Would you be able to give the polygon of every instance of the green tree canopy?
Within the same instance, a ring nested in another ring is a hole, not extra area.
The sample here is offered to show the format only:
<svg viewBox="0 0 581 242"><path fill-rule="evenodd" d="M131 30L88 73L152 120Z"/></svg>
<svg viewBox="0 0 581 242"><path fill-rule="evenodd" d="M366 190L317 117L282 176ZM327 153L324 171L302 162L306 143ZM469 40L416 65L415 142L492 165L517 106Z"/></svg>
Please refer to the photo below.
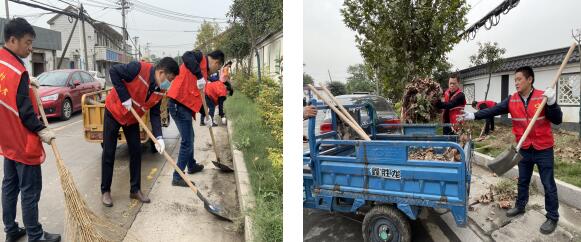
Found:
<svg viewBox="0 0 581 242"><path fill-rule="evenodd" d="M303 85L312 84L310 85L314 84L314 81L313 77L308 74L304 72L303 73Z"/></svg>
<svg viewBox="0 0 581 242"><path fill-rule="evenodd" d="M341 95L345 95L347 93L346 91L346 87L344 83L337 81L332 81L327 84L327 87L331 93L335 96Z"/></svg>
<svg viewBox="0 0 581 242"><path fill-rule="evenodd" d="M204 21L200 26L199 32L197 33L196 38L195 44L196 48L201 50L204 53L208 53L214 50L218 46L216 45L217 41L216 36L221 32L220 27L217 23Z"/></svg>
<svg viewBox="0 0 581 242"><path fill-rule="evenodd" d="M362 64L358 64L356 65L352 65L348 67L347 71L349 75L347 79L346 89L347 93L360 92L372 92L376 90L376 86L373 80L372 75L372 70L369 66Z"/></svg>
<svg viewBox="0 0 581 242"><path fill-rule="evenodd" d="M388 97L395 101L401 98L405 84L414 77L425 77L431 75L439 63L446 61L446 54L462 39L459 35L466 25L466 20L465 16L469 8L465 0L433 0L417 1L345 0L341 10L346 26L355 31L357 45L366 63L372 66Z"/></svg>

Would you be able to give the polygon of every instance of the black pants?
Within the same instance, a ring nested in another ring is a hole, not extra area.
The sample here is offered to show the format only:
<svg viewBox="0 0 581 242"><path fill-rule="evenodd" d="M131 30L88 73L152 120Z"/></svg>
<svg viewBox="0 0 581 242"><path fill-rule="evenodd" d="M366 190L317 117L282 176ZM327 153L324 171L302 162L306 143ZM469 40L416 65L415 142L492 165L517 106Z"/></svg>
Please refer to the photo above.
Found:
<svg viewBox="0 0 581 242"><path fill-rule="evenodd" d="M17 209L17 200L20 192L21 198L22 218L28 237L29 241L40 239L43 233L42 227L38 220L38 203L41 195L42 185L41 165L28 165L5 158L4 161L4 176L2 184L2 214L4 226L4 230L6 234L13 234L17 232L19 224L15 221Z"/></svg>
<svg viewBox="0 0 581 242"><path fill-rule="evenodd" d="M487 135L491 132L489 131L494 131L494 117L492 117L487 119L486 118L485 129L484 134Z"/></svg>
<svg viewBox="0 0 581 242"><path fill-rule="evenodd" d="M218 106L220 118L225 116L224 109L223 109L226 98L225 96L218 98ZM213 117L215 113L215 105L207 95L206 98L206 102L208 106L209 112L210 117ZM206 116L204 107L202 107L200 111L202 121L205 117Z"/></svg>
<svg viewBox="0 0 581 242"><path fill-rule="evenodd" d="M559 215L558 211L559 205L556 183L554 177L554 152L553 148L542 150L537 150L532 147L526 149L522 149L518 152L524 157L518 164L519 171L518 184L518 194L516 202L516 206L522 209L526 207L529 197L529 186L534 168L535 163L538 169L541 180L545 193L545 203L546 217L553 220L559 220Z"/></svg>
<svg viewBox="0 0 581 242"><path fill-rule="evenodd" d="M110 112L106 109L104 116L103 146L102 161L102 175L101 192L103 193L111 191L111 186L113 174L116 148L117 146L117 136L118 138L120 128L123 128L130 155L130 162L129 166L130 172L130 192L134 193L140 190L141 168L141 147L139 129L139 123L127 126L122 126L115 120Z"/></svg>

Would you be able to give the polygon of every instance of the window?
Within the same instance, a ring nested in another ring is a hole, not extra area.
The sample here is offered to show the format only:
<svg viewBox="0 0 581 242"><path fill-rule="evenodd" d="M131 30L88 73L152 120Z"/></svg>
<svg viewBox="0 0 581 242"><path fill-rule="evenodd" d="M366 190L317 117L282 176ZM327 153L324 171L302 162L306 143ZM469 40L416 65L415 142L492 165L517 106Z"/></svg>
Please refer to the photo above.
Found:
<svg viewBox="0 0 581 242"><path fill-rule="evenodd" d="M93 82L93 78L87 73L83 72L81 72L82 82L85 83L89 83Z"/></svg>
<svg viewBox="0 0 581 242"><path fill-rule="evenodd" d="M468 104L472 103L475 99L475 84L465 84L463 90L465 97L466 101Z"/></svg>
<svg viewBox="0 0 581 242"><path fill-rule="evenodd" d="M72 75L71 80L69 84L72 86L74 85L74 81L78 81L77 80L81 82L82 82L82 79L79 73L80 72L76 72Z"/></svg>
<svg viewBox="0 0 581 242"><path fill-rule="evenodd" d="M557 93L558 97L558 103L564 105L580 105L580 77L579 73L567 73L561 75L558 84L558 89Z"/></svg>

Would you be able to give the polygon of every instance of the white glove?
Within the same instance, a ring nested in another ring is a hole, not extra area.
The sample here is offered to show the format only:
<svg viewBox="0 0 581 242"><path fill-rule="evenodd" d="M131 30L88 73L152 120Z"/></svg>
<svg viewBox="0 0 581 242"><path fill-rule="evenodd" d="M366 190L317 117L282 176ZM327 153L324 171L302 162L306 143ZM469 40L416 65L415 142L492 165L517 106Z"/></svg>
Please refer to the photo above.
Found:
<svg viewBox="0 0 581 242"><path fill-rule="evenodd" d="M457 116L457 121L470 121L475 119L475 114L471 112L467 112L463 111L462 112L461 114Z"/></svg>
<svg viewBox="0 0 581 242"><path fill-rule="evenodd" d="M206 84L206 81L203 77L197 80L197 86L199 90L203 89L204 88Z"/></svg>
<svg viewBox="0 0 581 242"><path fill-rule="evenodd" d="M41 86L40 85L38 81L35 77L30 77L30 84L29 82L30 87L33 87L37 89Z"/></svg>
<svg viewBox="0 0 581 242"><path fill-rule="evenodd" d="M210 115L206 115L204 121L206 126L212 126L212 119L208 116Z"/></svg>
<svg viewBox="0 0 581 242"><path fill-rule="evenodd" d="M48 144L50 144L51 140L55 139L55 133L49 128L44 128L38 132L39 137L40 137L42 142L44 142Z"/></svg>
<svg viewBox="0 0 581 242"><path fill-rule="evenodd" d="M159 141L155 145L156 150L161 154L163 154L163 153L165 149L165 144L162 136L158 136L160 137L157 137L157 141Z"/></svg>
<svg viewBox="0 0 581 242"><path fill-rule="evenodd" d="M554 105L556 102L556 91L552 88L547 88L544 92L543 96L547 97L547 105Z"/></svg>
<svg viewBox="0 0 581 242"><path fill-rule="evenodd" d="M130 98L128 99L121 104L128 110L130 110L132 106L132 99Z"/></svg>

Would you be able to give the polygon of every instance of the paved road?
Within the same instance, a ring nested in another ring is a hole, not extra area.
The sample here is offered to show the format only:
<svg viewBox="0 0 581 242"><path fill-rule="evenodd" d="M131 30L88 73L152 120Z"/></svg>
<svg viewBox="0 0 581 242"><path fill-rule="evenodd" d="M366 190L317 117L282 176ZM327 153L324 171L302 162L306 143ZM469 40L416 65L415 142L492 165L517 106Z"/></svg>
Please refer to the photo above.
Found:
<svg viewBox="0 0 581 242"><path fill-rule="evenodd" d="M125 228L129 228L142 204L129 199L129 189L128 150L126 145L118 145L112 188L113 208L105 208L100 201L101 154L102 150L99 144L89 143L84 140L83 133L82 115L78 112L68 121L49 120L50 126L57 134L57 145L66 165L73 175L78 189L91 209L99 215L108 219L113 222L121 225ZM55 164L55 159L50 146L46 145L44 147L48 157L42 166L43 182L43 188L39 205L40 221L46 231L62 234L64 229L64 198ZM145 193L149 192L164 163L162 156L150 152L149 145L144 145L142 160L142 189ZM164 128L167 149L172 150L178 139L177 132L170 132ZM17 220L21 224L21 217L20 206L18 206ZM3 177L3 169L0 173Z"/></svg>

